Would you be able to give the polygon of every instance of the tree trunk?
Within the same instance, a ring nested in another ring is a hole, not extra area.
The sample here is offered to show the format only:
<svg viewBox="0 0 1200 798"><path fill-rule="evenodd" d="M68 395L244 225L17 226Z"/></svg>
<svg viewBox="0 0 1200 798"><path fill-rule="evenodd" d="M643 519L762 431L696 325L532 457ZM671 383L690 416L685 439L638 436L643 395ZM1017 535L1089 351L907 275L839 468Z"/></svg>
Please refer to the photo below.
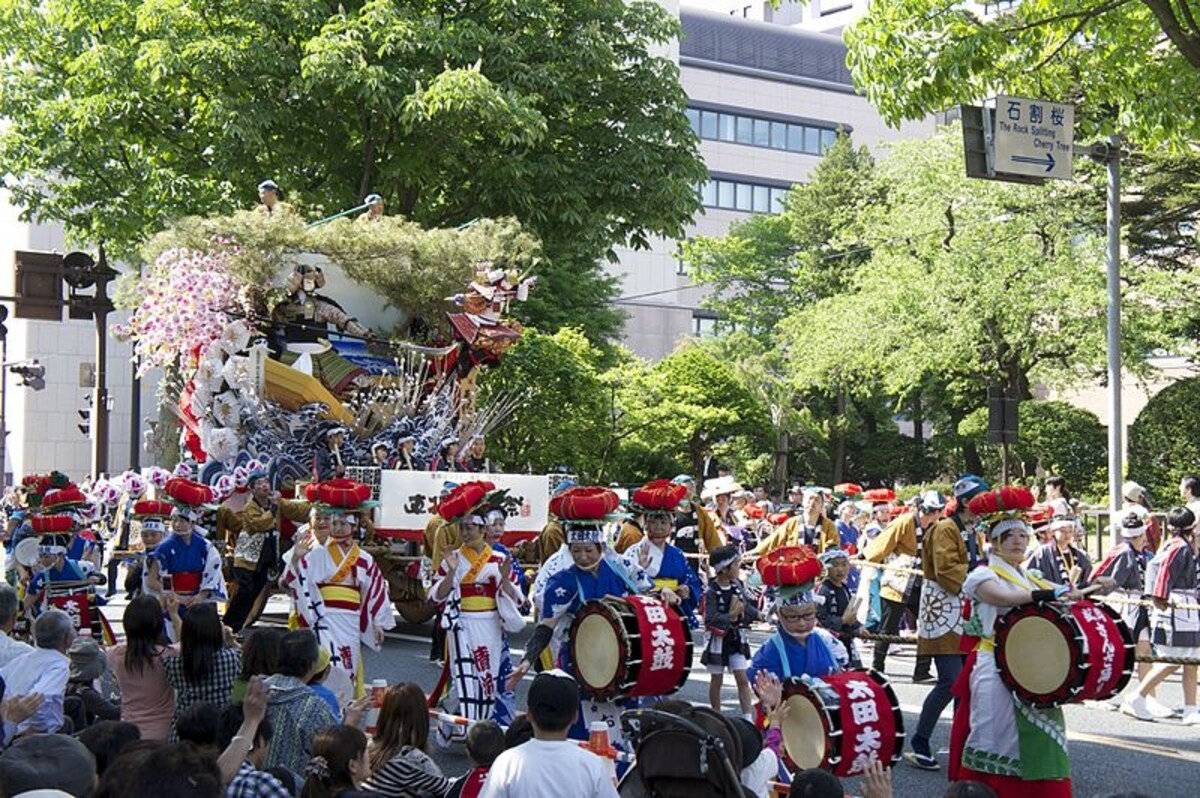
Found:
<svg viewBox="0 0 1200 798"><path fill-rule="evenodd" d="M842 482L845 468L846 452L846 426L845 419L847 407L847 400L845 390L839 387L837 397L836 433L837 437L836 450L833 467L833 480L834 484Z"/></svg>
<svg viewBox="0 0 1200 798"><path fill-rule="evenodd" d="M916 442L923 450L925 441L923 427L923 406L921 394L917 391L912 398L912 403L910 413L913 426L913 437Z"/></svg>
<svg viewBox="0 0 1200 798"><path fill-rule="evenodd" d="M788 431L783 428L778 428L777 432L772 475L771 495L785 496L789 478L788 469L788 460L790 444L790 437Z"/></svg>

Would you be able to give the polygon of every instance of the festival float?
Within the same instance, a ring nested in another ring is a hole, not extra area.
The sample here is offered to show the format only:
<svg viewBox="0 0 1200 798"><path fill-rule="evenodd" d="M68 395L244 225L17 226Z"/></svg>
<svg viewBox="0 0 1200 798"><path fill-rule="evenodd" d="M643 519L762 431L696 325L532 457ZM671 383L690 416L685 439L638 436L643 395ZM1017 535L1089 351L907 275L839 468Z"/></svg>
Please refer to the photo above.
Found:
<svg viewBox="0 0 1200 798"><path fill-rule="evenodd" d="M344 475L371 484L383 507L368 521L368 545L388 577L393 599L404 618L418 622L429 617L420 575L421 532L432 510L446 469L452 472L457 443L481 440L521 403L522 394L500 394L481 401L478 380L521 336L522 326L510 316L515 303L524 301L536 280L537 242L512 219L479 220L455 229L425 229L403 218L370 214L309 225L287 208L260 209L217 218L187 219L155 237L144 251L144 270L118 284L117 303L131 315L113 334L132 343L141 375L158 369L160 422L152 444L160 460L212 487L223 506L235 511L247 501L246 477L252 468L265 468L274 490L301 497L304 484ZM511 512L530 528L545 517L546 477L514 477L519 484Z"/></svg>

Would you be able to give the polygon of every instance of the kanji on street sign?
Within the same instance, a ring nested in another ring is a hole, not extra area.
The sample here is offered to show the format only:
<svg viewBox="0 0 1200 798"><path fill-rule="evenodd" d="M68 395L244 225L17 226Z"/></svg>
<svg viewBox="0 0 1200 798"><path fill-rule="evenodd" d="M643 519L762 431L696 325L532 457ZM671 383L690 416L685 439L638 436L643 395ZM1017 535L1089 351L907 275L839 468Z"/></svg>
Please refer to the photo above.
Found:
<svg viewBox="0 0 1200 798"><path fill-rule="evenodd" d="M993 167L995 172L1045 178L1072 179L1072 170L1074 110L1073 105L1000 95L996 97L993 137L994 154Z"/></svg>

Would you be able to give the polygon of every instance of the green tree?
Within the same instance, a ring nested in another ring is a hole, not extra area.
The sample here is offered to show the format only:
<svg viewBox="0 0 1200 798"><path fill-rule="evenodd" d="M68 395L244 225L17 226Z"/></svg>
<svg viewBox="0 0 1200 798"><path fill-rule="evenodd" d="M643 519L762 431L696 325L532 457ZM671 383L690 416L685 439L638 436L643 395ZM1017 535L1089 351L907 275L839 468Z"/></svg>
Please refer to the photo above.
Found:
<svg viewBox="0 0 1200 798"><path fill-rule="evenodd" d="M616 475L627 481L681 472L701 473L704 459L719 446L740 435L752 438L760 451L770 446L769 423L764 407L738 380L730 364L719 359L702 346L687 342L653 367L643 363L626 364L613 375L619 384L617 395L625 431Z"/></svg>
<svg viewBox="0 0 1200 798"><path fill-rule="evenodd" d="M544 243L543 296L529 305L530 319L580 323L594 341L616 332L620 316L607 306L615 285L602 277L597 261L618 244L645 246L652 235L678 238L699 205L694 187L706 174L687 120L677 67L655 50L678 34L677 20L650 0L482 0L465 4L426 0L246 0L233 4L212 0L8 0L0 3L0 119L0 173L17 203L34 219L62 221L77 240L105 240L114 255L131 255L147 237L177 217L226 213L252 202L255 184L271 175L309 216L352 207L370 190L382 194L390 210L428 227L451 227L478 217L515 217Z"/></svg>
<svg viewBox="0 0 1200 798"><path fill-rule="evenodd" d="M926 141L899 144L879 168L889 185L890 203L866 211L865 235L872 244L871 262L856 272L849 288L780 324L781 341L789 348L793 376L801 390L840 384L855 397L880 391L895 400L897 411L921 402L922 417L949 432L984 401L988 384L1008 384L1028 399L1032 383L1067 384L1095 378L1104 371L1105 331L1102 242L1077 222L1080 204L1092 201L1086 186L1026 186L970 180L961 174L961 136L951 128ZM1136 302L1126 302L1126 344L1130 364L1140 364L1138 326L1144 315ZM979 464L968 440L963 452L968 468Z"/></svg>
<svg viewBox="0 0 1200 798"><path fill-rule="evenodd" d="M523 397L508 420L488 435L489 455L509 471L545 473L560 465L568 465L580 474L599 475L608 434L609 394L599 369L604 354L579 331L565 328L549 335L527 328L518 344L506 353L497 367L486 372L480 380L482 404L505 397Z"/></svg>
<svg viewBox="0 0 1200 798"><path fill-rule="evenodd" d="M1150 399L1130 428L1128 446L1129 455L1128 472L1131 478L1146 486L1158 503L1166 507L1178 494L1178 485L1182 476L1200 471L1200 429L1195 422L1195 408L1200 405L1200 378L1189 378L1171 384Z"/></svg>
<svg viewBox="0 0 1200 798"><path fill-rule="evenodd" d="M839 135L814 171L810 182L794 187L787 195L782 214L756 215L735 224L723 237L700 237L684 245L682 255L693 279L715 289L705 305L720 312L723 319L746 329L767 342L775 325L795 310L840 291L854 270L869 259L869 247L862 242L861 211L886 199L875 173L874 159L865 147L855 148L847 135Z"/></svg>
<svg viewBox="0 0 1200 798"><path fill-rule="evenodd" d="M1195 113L1195 99L1200 93L1200 13L1192 0L1024 0L1005 12L984 18L957 0L874 0L867 15L845 31L851 69L856 83L889 122L925 117L955 104L976 102L1001 90L1016 95L1075 102L1082 136L1121 131L1147 147L1168 142L1178 144L1200 136L1200 120Z"/></svg>
<svg viewBox="0 0 1200 798"><path fill-rule="evenodd" d="M1107 431L1096 415L1061 401L1022 401L1019 410L1019 441L1010 448L1010 475L1028 480L1039 472L1063 475L1071 491L1079 496L1102 497L1106 495L1107 455ZM975 442L976 447L983 455L984 473L995 480L1000 476L1000 446L987 443L988 409L982 408L975 411L960 424L959 433Z"/></svg>

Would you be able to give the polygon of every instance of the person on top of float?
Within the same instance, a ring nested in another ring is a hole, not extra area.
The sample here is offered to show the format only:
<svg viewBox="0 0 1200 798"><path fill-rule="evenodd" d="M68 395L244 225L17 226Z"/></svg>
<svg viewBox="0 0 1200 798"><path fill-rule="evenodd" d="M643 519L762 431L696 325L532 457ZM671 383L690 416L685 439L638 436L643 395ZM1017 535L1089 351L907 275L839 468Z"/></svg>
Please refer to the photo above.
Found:
<svg viewBox="0 0 1200 798"><path fill-rule="evenodd" d="M356 697L364 695L361 650L364 643L377 652L381 648L385 632L395 627L395 619L386 581L371 555L360 548L353 535L355 526L351 521L365 508L372 507L370 486L343 478L307 485L304 497L313 504L313 511L329 516L330 534L324 545L314 546L307 536L297 536L291 562L284 578L285 586L293 598L300 625L314 630L320 645L330 651L333 665L345 671L354 682Z"/></svg>
<svg viewBox="0 0 1200 798"><path fill-rule="evenodd" d="M563 638L572 618L586 602L610 596L626 596L646 592L652 584L644 571L650 562L650 552L642 548L638 557L637 568L631 575L615 556L606 556L604 525L618 508L620 499L614 491L600 487L572 487L555 496L550 502L550 512L559 518L565 529L571 564L547 577L537 605L541 619L527 645L524 657L509 679L509 686L512 690L556 636L561 643L554 658L561 667L568 668L569 649ZM560 567L547 561L545 569Z"/></svg>
<svg viewBox="0 0 1200 798"><path fill-rule="evenodd" d="M654 480L634 491L629 508L642 517L646 535L642 540L625 550L621 558L627 572L635 572L641 567L653 582L653 590L666 605L677 607L692 628L698 626L695 613L703 594L703 588L695 570L689 565L681 549L669 542L673 529L673 517L675 509L688 494L685 486L665 480Z"/></svg>
<svg viewBox="0 0 1200 798"><path fill-rule="evenodd" d="M462 545L446 551L429 595L430 600L439 606L441 625L445 631L448 647L441 679L432 694L435 700L452 685L457 701L457 714L475 721L493 719L502 724L511 722L515 702L511 696L505 696L506 678L512 669L504 642L504 632L514 633L524 628L525 622L518 609L524 599L513 579L511 557L494 549L488 542L485 515L489 510L500 506L506 492L496 490L494 483L483 481L461 483L438 507L438 514L447 521L457 523Z"/></svg>
<svg viewBox="0 0 1200 798"><path fill-rule="evenodd" d="M1030 532L1024 515L1035 505L1030 489L1020 486L981 493L969 501L969 510L980 518L993 545L985 566L968 572L962 592L974 602L963 632L979 638L953 691L959 700L952 725L949 781L978 781L991 787L1000 798L1068 798L1071 794L1070 768L1062 709L1041 708L1022 702L1002 681L995 654L995 628L998 620L1018 606L1057 600L1078 600L1082 595L1068 585L1050 582L1022 568ZM1100 583L1111 589L1113 580L1101 577Z"/></svg>
<svg viewBox="0 0 1200 798"><path fill-rule="evenodd" d="M185 478L173 477L166 482L162 492L173 505L171 516L171 534L153 550L152 555L147 561L146 586L147 592L159 596L165 591L174 592L179 598L181 609L207 601L225 599L225 587L220 554L215 546L195 531L195 526L214 499L214 494L209 487Z"/></svg>

